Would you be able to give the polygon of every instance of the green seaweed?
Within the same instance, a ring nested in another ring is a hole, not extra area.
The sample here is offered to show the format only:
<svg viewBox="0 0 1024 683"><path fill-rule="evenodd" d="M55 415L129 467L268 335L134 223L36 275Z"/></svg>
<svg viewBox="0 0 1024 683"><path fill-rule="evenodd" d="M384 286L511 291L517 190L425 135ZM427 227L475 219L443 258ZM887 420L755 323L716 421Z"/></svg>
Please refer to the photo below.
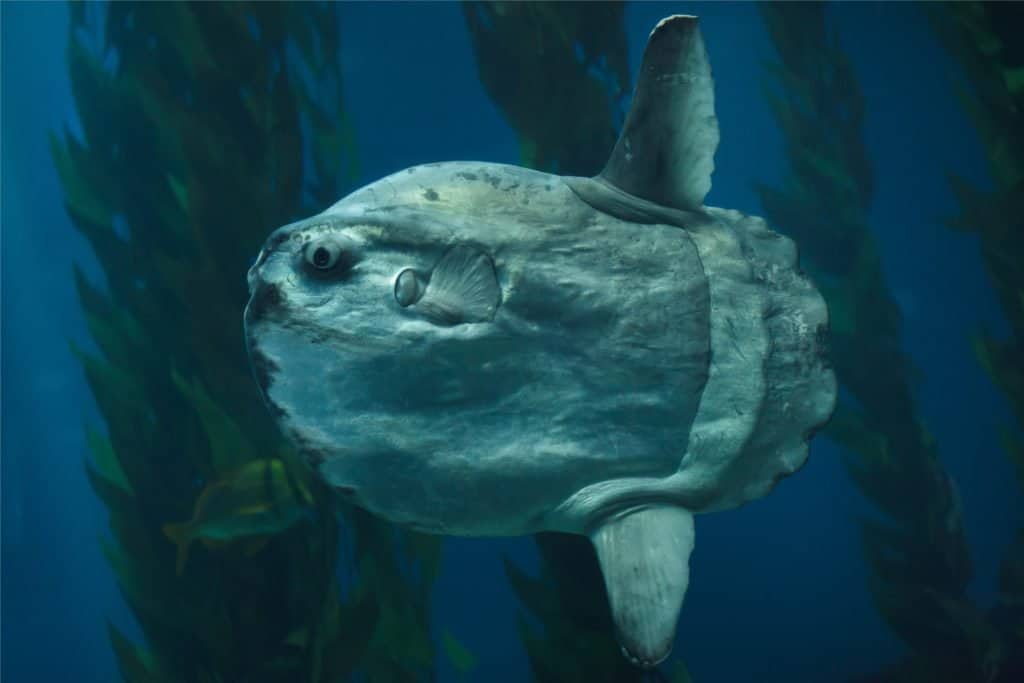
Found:
<svg viewBox="0 0 1024 683"><path fill-rule="evenodd" d="M477 666L477 660L474 654L467 647L451 634L448 630L444 630L442 634L442 646L448 659L451 663L453 668L460 677L464 677Z"/></svg>
<svg viewBox="0 0 1024 683"><path fill-rule="evenodd" d="M522 164L535 169L571 175L593 176L601 170L615 143L624 117L624 100L631 90L622 2L564 3L467 2L462 4L482 84L518 136ZM607 600L602 576L592 544L586 537L544 532L534 537L542 560L539 575L532 577L507 560L506 574L529 618L521 614L518 628L536 680L557 683L614 681L623 682L666 678L661 672L645 673L630 664L620 653ZM686 670L677 662L676 677Z"/></svg>
<svg viewBox="0 0 1024 683"><path fill-rule="evenodd" d="M622 2L561 3L551 2L464 2L463 8L477 63L481 83L518 136L524 166L564 174L590 174L599 171L615 143L624 113L622 105L630 87Z"/></svg>
<svg viewBox="0 0 1024 683"><path fill-rule="evenodd" d="M948 221L951 228L975 235L998 300L1009 323L1009 334L1001 339L984 330L973 338L973 350L983 370L1006 397L1016 423L1002 429L1002 445L1015 471L1020 488L1024 492L1024 441L1020 435L1024 422L1024 52L1020 47L1019 31L1024 19L1024 8L1011 2L1003 6L990 3L969 2L931 7L929 14L941 42L962 67L967 82L956 91L978 135L987 159L991 187L976 187L956 175L950 176L951 186L960 206L959 214ZM998 576L996 605L991 609L991 621L1003 640L1001 671L1024 677L1024 527L1020 527L1004 558Z"/></svg>
<svg viewBox="0 0 1024 683"><path fill-rule="evenodd" d="M241 329L246 269L272 228L323 209L355 178L353 134L342 101L338 7L332 3L72 3L67 59L82 132L51 136L51 149L73 225L90 243L104 272L104 283L92 283L76 270L75 280L95 350L75 349L107 429L88 428L90 484L108 511L111 538L103 541L104 553L145 640L135 645L111 625L110 639L125 681L339 681L357 674L367 681L425 681L433 677L434 649L429 632L429 588L438 570L439 540L400 530L338 502L286 445L269 418L248 367ZM313 509L267 534L266 542L196 544L181 576L175 574L175 547L161 530L164 525L189 519L201 490L249 462L277 459L315 502Z"/></svg>
<svg viewBox="0 0 1024 683"><path fill-rule="evenodd" d="M869 569L869 587L880 615L909 648L907 656L872 680L892 681L978 681L1009 680L1004 642L988 614L966 594L971 565L955 486L943 468L936 443L923 424L912 395L917 372L902 347L899 309L886 283L868 216L874 181L862 131L866 107L852 67L828 23L823 4L761 4L761 11L780 60L768 68L773 87L766 94L784 136L791 172L782 187L758 186L767 219L801 245L802 264L819 283L831 309L831 356L843 390L836 415L825 433L843 448L843 460L850 477L880 515L862 521L863 548Z"/></svg>

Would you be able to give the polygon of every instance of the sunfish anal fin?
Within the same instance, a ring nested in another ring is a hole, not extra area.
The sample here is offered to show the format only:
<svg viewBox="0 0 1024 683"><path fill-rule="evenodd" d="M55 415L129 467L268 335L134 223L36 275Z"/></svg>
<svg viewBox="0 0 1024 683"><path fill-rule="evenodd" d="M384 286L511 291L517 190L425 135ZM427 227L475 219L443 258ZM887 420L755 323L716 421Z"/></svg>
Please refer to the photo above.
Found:
<svg viewBox="0 0 1024 683"><path fill-rule="evenodd" d="M590 534L602 569L613 617L624 654L637 666L650 669L665 659L671 652L678 618L688 583L689 570L688 564L694 541L693 514L681 508L669 505L637 509L605 521Z"/></svg>
<svg viewBox="0 0 1024 683"><path fill-rule="evenodd" d="M719 131L714 109L713 83L710 66L696 16L674 15L661 21L652 32L645 50L631 107L616 145L600 177L627 193L667 207L684 210L700 209L711 184L715 151L719 141Z"/></svg>

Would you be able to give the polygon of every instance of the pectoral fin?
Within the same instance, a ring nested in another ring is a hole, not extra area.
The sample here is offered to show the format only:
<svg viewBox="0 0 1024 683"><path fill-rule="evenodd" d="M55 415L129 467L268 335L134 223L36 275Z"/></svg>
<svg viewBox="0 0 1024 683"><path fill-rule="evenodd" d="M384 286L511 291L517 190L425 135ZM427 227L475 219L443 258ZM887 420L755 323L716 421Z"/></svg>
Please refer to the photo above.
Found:
<svg viewBox="0 0 1024 683"><path fill-rule="evenodd" d="M624 654L635 664L644 668L651 668L666 658L671 652L679 614L688 583L688 561L694 542L693 515L679 507L663 506L639 509L608 520L591 533L603 573L612 613Z"/></svg>
<svg viewBox="0 0 1024 683"><path fill-rule="evenodd" d="M470 245L460 244L448 250L433 269L422 296L412 307L416 312L438 325L452 325L488 321L492 319L500 303L501 293L492 259L488 254Z"/></svg>

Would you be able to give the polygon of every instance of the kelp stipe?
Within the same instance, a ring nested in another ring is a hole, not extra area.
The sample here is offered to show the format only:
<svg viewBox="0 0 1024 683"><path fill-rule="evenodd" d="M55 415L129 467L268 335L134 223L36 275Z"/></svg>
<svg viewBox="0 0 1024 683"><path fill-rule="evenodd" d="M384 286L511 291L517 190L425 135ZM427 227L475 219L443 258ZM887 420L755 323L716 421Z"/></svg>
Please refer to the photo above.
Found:
<svg viewBox="0 0 1024 683"><path fill-rule="evenodd" d="M977 187L958 177L952 169L951 186L960 205L960 214L948 221L951 228L976 234L996 294L1010 327L1010 336L1001 340L986 331L974 336L973 344L978 363L1007 398L1017 424L1007 425L1001 435L1005 451L1016 470L1018 483L1024 493L1024 443L1020 434L1024 423L1024 53L1020 49L1019 33L1024 22L1024 7L1011 2L1005 5L971 2L931 6L929 15L943 45L962 66L970 86L957 92L983 144L993 185L989 190ZM999 681L1024 679L1024 528L1019 528L1015 539L1004 556L999 573L996 602L989 613L991 623L1003 639L998 668Z"/></svg>
<svg viewBox="0 0 1024 683"><path fill-rule="evenodd" d="M622 3L511 3L466 2L462 6L472 40L480 80L519 138L522 164L539 170L588 176L598 173L616 141L624 114L623 103L631 90ZM536 681L556 683L667 680L659 670L643 673L619 654L607 599L594 600L606 590L592 544L584 537L566 534L544 533L534 536L541 559L540 575L532 577L507 560L506 573L529 618L519 617L519 630ZM672 682L690 680L678 654L660 668L671 673ZM522 44L535 47L530 50L517 49ZM540 622L540 630L530 622Z"/></svg>
<svg viewBox="0 0 1024 683"><path fill-rule="evenodd" d="M106 288L75 276L98 355L77 350L108 431L90 431L89 479L109 511L112 538L103 545L120 587L144 634L144 644L133 644L111 625L110 636L125 681L338 681L361 671L367 680L422 680L432 678L434 654L428 631L428 589L438 568L439 540L399 531L354 509L342 509L342 535L327 492L299 465L269 421L247 363L241 330L246 268L269 227L321 209L354 179L353 138L341 106L338 6L324 3L112 3L103 6L72 3L68 60L83 136L66 131L51 142L72 223L92 244L106 277ZM171 539L191 541L190 552L179 554ZM338 555L350 560L339 583Z"/></svg>
<svg viewBox="0 0 1024 683"><path fill-rule="evenodd" d="M902 348L899 310L886 283L868 219L874 180L861 129L866 107L850 63L827 24L823 4L765 4L760 8L781 62L772 65L768 97L784 135L792 173L782 188L758 187L768 219L799 242L803 263L828 299L831 315L832 359L846 393L826 434L844 448L844 463L855 484L885 517L862 522L863 549L869 566L869 583L877 608L891 629L911 648L910 655L871 680L892 681L992 681L1000 669L1001 643L985 612L964 594L972 569L955 489L940 460L937 445L922 424L912 393L914 369Z"/></svg>
<svg viewBox="0 0 1024 683"><path fill-rule="evenodd" d="M519 137L522 164L530 168L567 175L594 175L601 169L614 145L625 114L624 103L630 92L630 77L623 17L624 5L620 2L582 3L540 3L464 2L463 11L469 29L481 83Z"/></svg>

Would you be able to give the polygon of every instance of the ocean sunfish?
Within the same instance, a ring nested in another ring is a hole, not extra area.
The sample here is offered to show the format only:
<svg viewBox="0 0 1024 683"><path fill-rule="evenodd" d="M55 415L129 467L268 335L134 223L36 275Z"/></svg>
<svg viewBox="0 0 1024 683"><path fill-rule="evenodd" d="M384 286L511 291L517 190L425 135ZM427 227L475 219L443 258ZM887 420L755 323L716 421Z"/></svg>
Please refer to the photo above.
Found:
<svg viewBox="0 0 1024 683"><path fill-rule="evenodd" d="M755 217L704 205L719 137L710 68L695 16L671 16L660 22L649 37L630 112L606 167L594 178L564 177L507 165L453 161L408 168L355 191L319 215L280 228L269 237L248 275L251 297L245 312L245 334L253 372L275 419L312 468L344 498L394 522L430 533L476 536L521 535L548 530L585 534L597 550L622 650L637 666L652 667L669 655L687 583L695 513L731 508L763 495L806 461L809 440L835 408L836 382L824 353L828 314L823 298L798 269L796 246Z"/></svg>

